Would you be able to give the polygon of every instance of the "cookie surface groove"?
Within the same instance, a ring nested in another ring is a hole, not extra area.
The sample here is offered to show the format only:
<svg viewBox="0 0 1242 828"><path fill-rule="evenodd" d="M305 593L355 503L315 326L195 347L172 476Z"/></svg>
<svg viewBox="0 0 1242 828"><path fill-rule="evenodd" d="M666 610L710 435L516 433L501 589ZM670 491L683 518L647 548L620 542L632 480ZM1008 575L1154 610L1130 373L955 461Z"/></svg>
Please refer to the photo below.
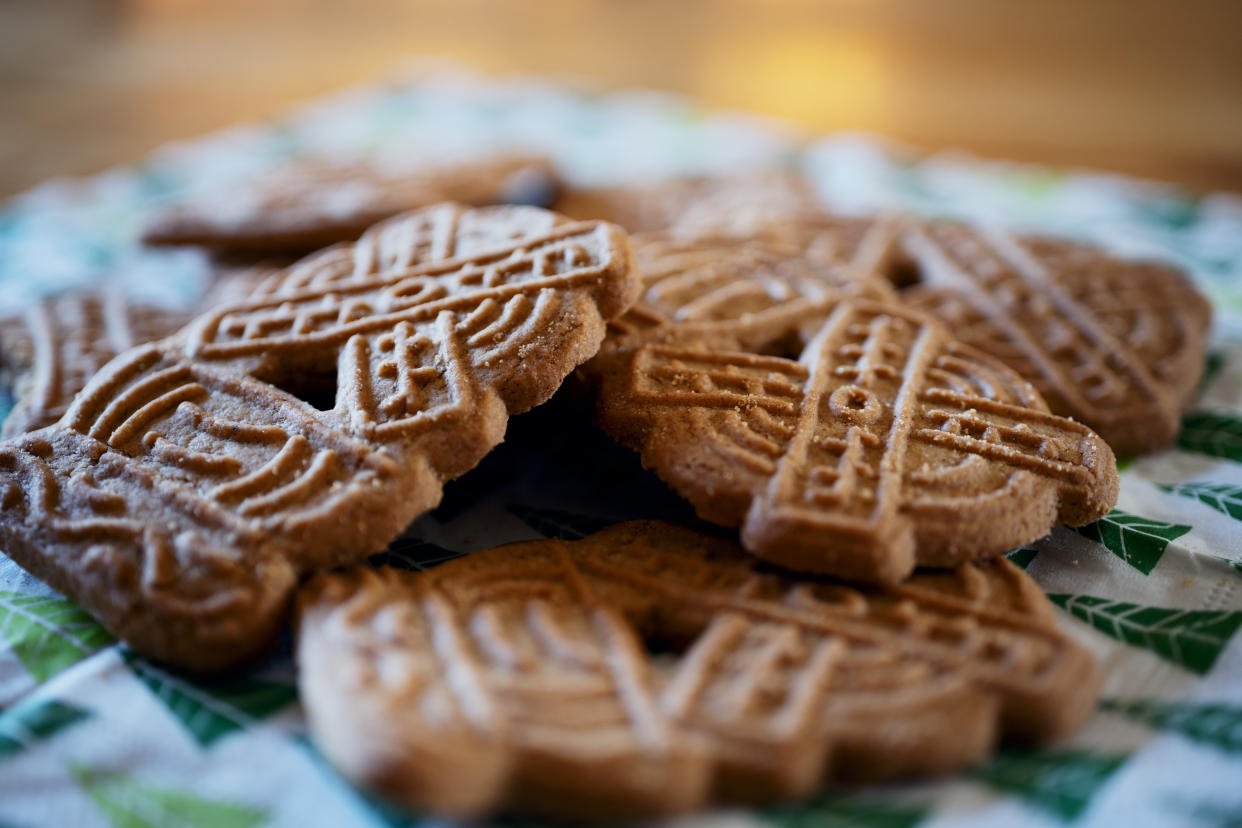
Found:
<svg viewBox="0 0 1242 828"><path fill-rule="evenodd" d="M1092 427L1123 457L1165 447L1175 437L1183 410L1203 371L1205 339L1211 316L1210 306L1177 269L1157 263L1119 259L1091 246L1061 239L1016 235L946 222L907 226L899 242L919 272L920 284L903 294L906 301L946 321L963 341L1006 362L1036 386L1055 412L1074 418Z"/></svg>
<svg viewBox="0 0 1242 828"><path fill-rule="evenodd" d="M39 301L21 317L0 321L0 363L17 400L0 433L5 439L50 425L62 417L72 399L104 364L121 352L137 345L163 338L183 326L190 318L187 313L130 302L120 291L108 290L67 294Z"/></svg>
<svg viewBox="0 0 1242 828"><path fill-rule="evenodd" d="M754 238L711 237L683 238L673 234L647 233L632 236L635 259L643 283L639 299L625 315L610 324L605 354L626 351L646 342L709 344L759 352L779 348L796 335L815 328L839 301L852 295L887 300L895 296L887 282L867 269L852 265L859 246L853 242L835 248L830 256L805 250L792 240L769 234Z"/></svg>
<svg viewBox="0 0 1242 828"><path fill-rule="evenodd" d="M471 555L422 573L360 568L316 578L301 591L298 654L301 692L316 743L350 779L415 808L458 818L506 812L573 818L619 818L679 813L715 802L757 802L810 794L828 779L879 780L948 772L983 760L998 739L1036 745L1068 734L1092 711L1100 672L1087 652L1057 631L1048 600L1026 575L1004 559L916 576L902 587L870 588L768 571L731 542L658 521L620 524L575 543L553 540L511 544Z"/></svg>

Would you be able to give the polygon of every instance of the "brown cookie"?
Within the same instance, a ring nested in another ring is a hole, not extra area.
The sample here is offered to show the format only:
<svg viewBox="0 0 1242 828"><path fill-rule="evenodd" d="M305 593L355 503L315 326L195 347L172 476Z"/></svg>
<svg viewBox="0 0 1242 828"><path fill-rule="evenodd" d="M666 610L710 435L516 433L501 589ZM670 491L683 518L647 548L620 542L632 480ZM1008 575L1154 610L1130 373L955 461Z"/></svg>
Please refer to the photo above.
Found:
<svg viewBox="0 0 1242 828"><path fill-rule="evenodd" d="M647 342L691 342L759 352L788 349L801 328L810 326L812 332L836 303L849 295L891 300L895 295L888 282L875 274L874 268L853 266L859 248L837 251L842 255L822 255L772 234L746 239L719 237L687 238L667 233L645 233L632 236L633 251L643 285L640 297L626 314L610 324L605 353L627 351Z"/></svg>
<svg viewBox="0 0 1242 828"><path fill-rule="evenodd" d="M762 171L721 177L685 177L628 186L566 189L556 201L556 210L574 218L607 220L621 225L632 233L668 230L678 224L701 231L703 235L712 235L727 227L739 228L769 221L776 217L800 214L815 209L816 199L810 185L798 175L775 171Z"/></svg>
<svg viewBox="0 0 1242 828"><path fill-rule="evenodd" d="M900 587L872 588L766 570L731 542L660 522L632 522L612 527L575 543L553 540L508 544L419 573L363 568L317 577L299 593L299 687L317 745L349 779L416 809L458 818L505 812L565 818L624 818L680 813L716 802L758 802L810 794L827 780L873 781L949 772L980 762L999 740L1038 745L1071 733L1093 710L1101 672L1087 652L1057 630L1049 601L1023 572L1003 559L917 575Z"/></svg>
<svg viewBox="0 0 1242 828"><path fill-rule="evenodd" d="M1034 235L1018 235L947 221L924 222L893 216L846 218L827 214L815 205L783 211L714 209L708 200L672 224L670 232L684 239L707 235L771 240L805 250L805 256L833 262L848 261L856 268L881 274L903 290L902 300L943 320L953 328L956 338L1003 361L1038 388L1055 413L1080 420L1095 429L1121 455L1131 455L1159 449L1171 442L1203 369L1206 331L1211 319L1210 305L1182 272L1161 263L1123 259L1081 242Z"/></svg>
<svg viewBox="0 0 1242 828"><path fill-rule="evenodd" d="M555 196L556 180L551 164L541 159L526 157L502 157L435 167L387 167L374 163L295 162L245 186L235 186L187 203L173 205L154 216L144 231L143 242L154 245L203 245L219 251L256 256L294 251L306 252L358 237L368 227L395 214L441 202L453 202L477 206L511 203L547 206Z"/></svg>
<svg viewBox="0 0 1242 828"><path fill-rule="evenodd" d="M99 372L56 425L0 445L0 547L20 564L94 613L112 632L146 654L201 671L234 665L263 649L275 637L299 575L373 554L439 499L443 482L473 467L504 435L506 418L548 399L571 369L598 350L606 320L624 311L636 291L625 234L607 223L575 223L534 208L487 208L475 211L446 205L385 221L353 245L343 245L288 270L289 284L246 304L212 310L170 339L124 352ZM455 257L440 256L458 227L492 228L499 243Z"/></svg>
<svg viewBox="0 0 1242 828"><path fill-rule="evenodd" d="M1055 412L1080 420L1099 432L1119 455L1126 456L1160 449L1175 438L1182 413L1201 376L1211 307L1180 271L1159 263L1123 260L1087 245L1048 237L1014 235L950 222L909 223L896 242L896 254L889 262L919 283L904 294L907 302L945 320L959 339L1006 362L1036 386Z"/></svg>
<svg viewBox="0 0 1242 828"><path fill-rule="evenodd" d="M207 312L219 306L241 304L250 300L253 294L266 288L271 283L278 280L287 268L299 261L298 257L275 257L259 258L247 257L235 260L228 258L222 260L211 256L211 268L205 288L194 305L198 312Z"/></svg>
<svg viewBox="0 0 1242 828"><path fill-rule="evenodd" d="M817 264L835 266L847 265L863 273L874 275L880 264L887 261L895 232L903 225L897 216L845 216L827 212L819 205L809 184L791 176L785 179L790 194L782 197L779 191L770 191L766 199L751 199L741 188L698 200L685 206L666 231L671 235L686 241L704 238L758 240L782 247Z"/></svg>
<svg viewBox="0 0 1242 828"><path fill-rule="evenodd" d="M819 321L797 360L722 348L712 341L644 344L611 352L600 371L597 419L607 432L641 453L643 463L694 505L700 517L727 526L741 526L743 545L757 556L796 570L893 583L908 576L916 565L948 566L1001 553L1042 536L1058 523L1082 524L1103 516L1116 501L1118 480L1113 453L1097 435L1078 423L1051 415L1035 390L1003 365L957 342L932 318L897 305L845 298Z"/></svg>
<svg viewBox="0 0 1242 828"><path fill-rule="evenodd" d="M117 289L66 294L41 301L28 309L24 315L0 322L0 361L3 365L5 385L11 389L16 402L0 432L0 436L8 438L52 424L62 417L72 399L104 363L133 346L164 337L186 324L190 315L179 311L133 304Z"/></svg>

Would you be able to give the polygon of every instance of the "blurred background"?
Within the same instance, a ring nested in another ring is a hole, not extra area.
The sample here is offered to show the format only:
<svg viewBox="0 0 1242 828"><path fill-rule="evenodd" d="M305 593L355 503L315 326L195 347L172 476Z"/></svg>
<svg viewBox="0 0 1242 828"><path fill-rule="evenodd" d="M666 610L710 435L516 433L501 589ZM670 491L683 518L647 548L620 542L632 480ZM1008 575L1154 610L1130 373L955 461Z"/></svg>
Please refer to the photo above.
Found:
<svg viewBox="0 0 1242 828"><path fill-rule="evenodd" d="M689 93L710 106L745 109L786 119L813 131L849 129L878 132L928 151L957 146L980 155L1118 171L1204 189L1242 190L1242 4L1234 0L1048 0L1024 3L995 0L546 0L365 0L0 0L0 196L10 195L53 175L86 173L138 159L157 145L244 121L273 116L308 98L391 73L412 57L437 55L491 73L538 73L584 81L605 88L643 86Z"/></svg>

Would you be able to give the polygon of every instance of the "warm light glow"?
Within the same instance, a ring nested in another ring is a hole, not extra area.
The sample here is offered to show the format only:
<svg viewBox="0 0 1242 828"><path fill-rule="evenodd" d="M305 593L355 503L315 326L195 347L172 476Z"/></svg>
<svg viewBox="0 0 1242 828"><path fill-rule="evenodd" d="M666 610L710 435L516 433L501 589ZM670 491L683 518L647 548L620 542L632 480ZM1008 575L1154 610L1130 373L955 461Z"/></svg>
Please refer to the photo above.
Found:
<svg viewBox="0 0 1242 828"><path fill-rule="evenodd" d="M891 76L882 47L859 36L826 36L821 32L805 34L793 32L754 38L744 42L723 39L706 44L695 82L709 102L757 110L822 127L851 127L874 128L883 123L887 108Z"/></svg>

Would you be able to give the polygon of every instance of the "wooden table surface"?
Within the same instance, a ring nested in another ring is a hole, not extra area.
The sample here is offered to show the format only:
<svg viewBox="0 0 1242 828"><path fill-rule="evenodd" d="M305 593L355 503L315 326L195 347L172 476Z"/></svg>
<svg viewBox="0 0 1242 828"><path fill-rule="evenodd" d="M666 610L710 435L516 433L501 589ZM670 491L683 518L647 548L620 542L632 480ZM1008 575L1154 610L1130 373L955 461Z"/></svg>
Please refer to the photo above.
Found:
<svg viewBox="0 0 1242 828"><path fill-rule="evenodd" d="M533 72L584 79L604 87L645 86L685 91L713 105L778 115L817 130L860 129L882 133L930 150L956 146L987 156L1115 170L1204 189L1242 190L1242 3L1235 0L1043 0L1036 2L989 0L721 0L717 2L662 0L454 0L340 2L325 0L0 0L0 197L53 175L87 173L139 158L160 143L279 113L299 101L391 72L413 56L443 56L491 72Z"/></svg>

